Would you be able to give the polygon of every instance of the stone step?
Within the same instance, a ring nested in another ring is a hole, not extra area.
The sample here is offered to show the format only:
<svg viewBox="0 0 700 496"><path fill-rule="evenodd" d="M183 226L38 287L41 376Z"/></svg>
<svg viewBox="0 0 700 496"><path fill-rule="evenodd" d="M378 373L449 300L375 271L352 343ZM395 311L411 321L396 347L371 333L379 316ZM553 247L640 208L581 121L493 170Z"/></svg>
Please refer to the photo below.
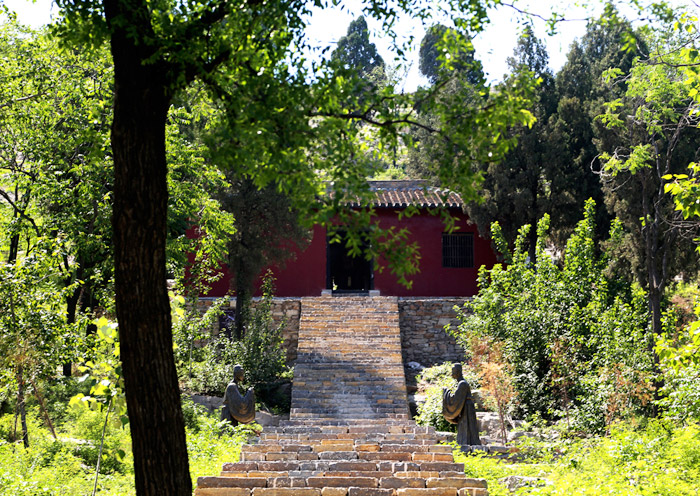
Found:
<svg viewBox="0 0 700 496"><path fill-rule="evenodd" d="M257 487L252 489L244 488L202 488L195 491L195 496L482 496L487 494L486 489L472 488L455 489L451 488L401 488L397 489L363 488L356 487L344 488L278 487L271 487L261 488Z"/></svg>
<svg viewBox="0 0 700 496"><path fill-rule="evenodd" d="M437 477L433 478L388 476L384 477L354 476L332 476L286 477L235 477L215 476L198 478L197 487L195 495L207 494L206 489L247 489L251 491L258 488L347 488L375 488L388 490L386 494L399 496L406 493L399 492L403 489L451 489L457 495L457 490L466 489L472 490L477 489L482 490L477 493L472 492L467 494L485 494L487 488L486 483L483 479L475 479L463 477ZM442 491L423 491L415 495L433 496L442 495Z"/></svg>
<svg viewBox="0 0 700 496"><path fill-rule="evenodd" d="M398 318L398 301L395 297L349 298L322 297L305 299L302 304L294 385L292 392L291 419L304 420L308 419L323 420L360 418L379 419L392 414L408 415L407 401Z"/></svg>
<svg viewBox="0 0 700 496"><path fill-rule="evenodd" d="M294 471L331 472L335 469L346 471L348 465L336 465L350 462L354 463L363 462L372 463L377 471L421 471L454 472L464 471L463 465L449 460L422 459L422 456L414 460L412 454L408 453L341 452L328 452L317 460L300 460L289 457L283 460L272 460L254 459L265 457L266 453L257 453L249 454L244 452L241 456L242 461L248 468L244 471L260 471L267 472ZM223 472L239 470L236 464L225 464ZM369 464L365 464L368 470L372 469ZM443 455L438 452L431 455Z"/></svg>
<svg viewBox="0 0 700 496"><path fill-rule="evenodd" d="M448 453L451 457L452 449L449 445L430 444L383 442L357 442L351 439L322 439L320 440L310 440L306 443L290 442L270 442L262 444L248 444L242 446L242 451L248 453L294 453L311 452L316 453L328 451L345 451L354 450L360 452L401 452L424 453L428 452L439 453Z"/></svg>

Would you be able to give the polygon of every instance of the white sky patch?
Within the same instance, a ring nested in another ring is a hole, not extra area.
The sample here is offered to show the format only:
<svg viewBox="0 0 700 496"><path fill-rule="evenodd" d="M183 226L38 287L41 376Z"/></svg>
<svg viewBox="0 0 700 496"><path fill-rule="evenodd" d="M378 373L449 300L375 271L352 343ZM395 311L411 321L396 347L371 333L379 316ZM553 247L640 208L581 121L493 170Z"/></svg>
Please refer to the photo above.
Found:
<svg viewBox="0 0 700 496"><path fill-rule="evenodd" d="M587 8L577 6L579 2L567 2L559 0L525 0L515 3L520 9L548 17L553 10L571 20L559 23L557 34L548 37L546 23L537 17L532 20L536 35L546 43L549 56L549 66L555 73L564 65L571 43L585 33L586 19L600 14L605 0L589 0ZM481 61L489 81L500 81L508 71L506 59L512 55L520 32L526 19L510 7L501 7L491 12L490 21L483 32L473 40L477 58ZM338 40L345 35L350 22L361 14L362 0L345 1L343 8L314 9L306 32L311 45L319 50L328 49L325 56L329 57ZM425 26L418 20L403 16L397 21L395 28L399 35L397 43L401 44L413 37L413 43L407 48L406 57L398 74L406 74L402 89L410 91L429 82L419 74L418 53L421 40L425 32ZM56 10L52 0L0 0L9 8L17 13L20 21L35 28L50 22L52 10ZM370 40L375 43L384 61L392 65L398 64L390 38L384 35L381 23L366 17L370 33ZM671 5L687 5L690 0L670 0ZM622 10L623 14L633 19L635 14L631 11ZM450 19L436 19L446 25L450 25ZM691 4L692 10L697 11L697 7Z"/></svg>

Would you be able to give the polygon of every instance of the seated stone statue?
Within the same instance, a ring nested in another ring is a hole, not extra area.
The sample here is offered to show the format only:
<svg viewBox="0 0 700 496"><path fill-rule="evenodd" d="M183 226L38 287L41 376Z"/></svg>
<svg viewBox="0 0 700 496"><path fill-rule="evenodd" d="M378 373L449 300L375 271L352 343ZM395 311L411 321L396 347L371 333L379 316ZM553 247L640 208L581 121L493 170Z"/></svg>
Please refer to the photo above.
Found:
<svg viewBox="0 0 700 496"><path fill-rule="evenodd" d="M457 388L453 395L447 388L443 389L443 416L449 422L457 425L457 443L462 446L467 445L481 445L481 441L479 437L475 407L470 387L466 380L463 377L462 368L461 364L455 364L452 369L452 377L458 381Z"/></svg>
<svg viewBox="0 0 700 496"><path fill-rule="evenodd" d="M221 420L228 420L234 427L240 423L249 423L255 421L255 396L253 387L248 389L244 396L239 389L239 385L244 379L244 373L243 368L239 365L234 366L234 375L233 382L229 383L226 389L222 407Z"/></svg>

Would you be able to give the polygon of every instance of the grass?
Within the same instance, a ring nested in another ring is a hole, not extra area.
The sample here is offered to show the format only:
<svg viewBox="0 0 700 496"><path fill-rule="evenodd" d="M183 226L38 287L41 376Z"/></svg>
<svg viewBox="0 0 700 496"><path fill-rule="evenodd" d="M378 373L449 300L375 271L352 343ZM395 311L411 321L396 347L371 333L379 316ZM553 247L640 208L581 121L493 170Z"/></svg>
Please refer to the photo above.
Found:
<svg viewBox="0 0 700 496"><path fill-rule="evenodd" d="M0 496L58 496L91 495L94 485L98 443L95 438L101 434L102 413L80 408L70 413L58 429L58 441L54 440L39 419L37 409L30 409L28 419L31 446L26 450L20 441L10 442L11 435L14 430L14 414L0 415ZM185 410L192 409L191 415L186 415L190 471L194 488L198 476L217 475L224 463L239 461L241 447L259 426L255 425L227 429L221 435L221 426L216 419L189 405L183 405ZM98 481L98 493L113 496L130 496L135 494L133 475L133 459L131 453L131 440L128 426L123 428L116 423L108 427L103 455L101 472Z"/></svg>
<svg viewBox="0 0 700 496"><path fill-rule="evenodd" d="M613 429L609 436L580 440L562 440L553 448L551 443L540 443L530 441L523 455L525 459L519 463L499 460L482 455L466 456L460 453L456 454L457 461L465 463L465 472L468 476L488 479L490 496L504 496L509 494L501 479L510 475L538 477L543 479L543 486L522 488L517 494L526 495L553 495L678 496L697 496L700 492L700 427L695 424L680 427L663 420L652 420L642 427L619 425Z"/></svg>

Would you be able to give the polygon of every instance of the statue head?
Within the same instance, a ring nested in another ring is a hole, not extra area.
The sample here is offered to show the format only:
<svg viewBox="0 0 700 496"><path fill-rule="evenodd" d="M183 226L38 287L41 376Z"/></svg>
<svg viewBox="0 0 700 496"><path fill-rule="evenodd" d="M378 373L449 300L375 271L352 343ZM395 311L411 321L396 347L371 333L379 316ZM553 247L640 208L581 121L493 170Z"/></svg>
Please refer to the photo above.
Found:
<svg viewBox="0 0 700 496"><path fill-rule="evenodd" d="M239 365L235 365L233 370L234 380L236 382L242 382L244 379L244 371L243 367Z"/></svg>
<svg viewBox="0 0 700 496"><path fill-rule="evenodd" d="M453 378L457 380L461 380L463 377L463 372L461 363L457 363L453 365L451 374Z"/></svg>

